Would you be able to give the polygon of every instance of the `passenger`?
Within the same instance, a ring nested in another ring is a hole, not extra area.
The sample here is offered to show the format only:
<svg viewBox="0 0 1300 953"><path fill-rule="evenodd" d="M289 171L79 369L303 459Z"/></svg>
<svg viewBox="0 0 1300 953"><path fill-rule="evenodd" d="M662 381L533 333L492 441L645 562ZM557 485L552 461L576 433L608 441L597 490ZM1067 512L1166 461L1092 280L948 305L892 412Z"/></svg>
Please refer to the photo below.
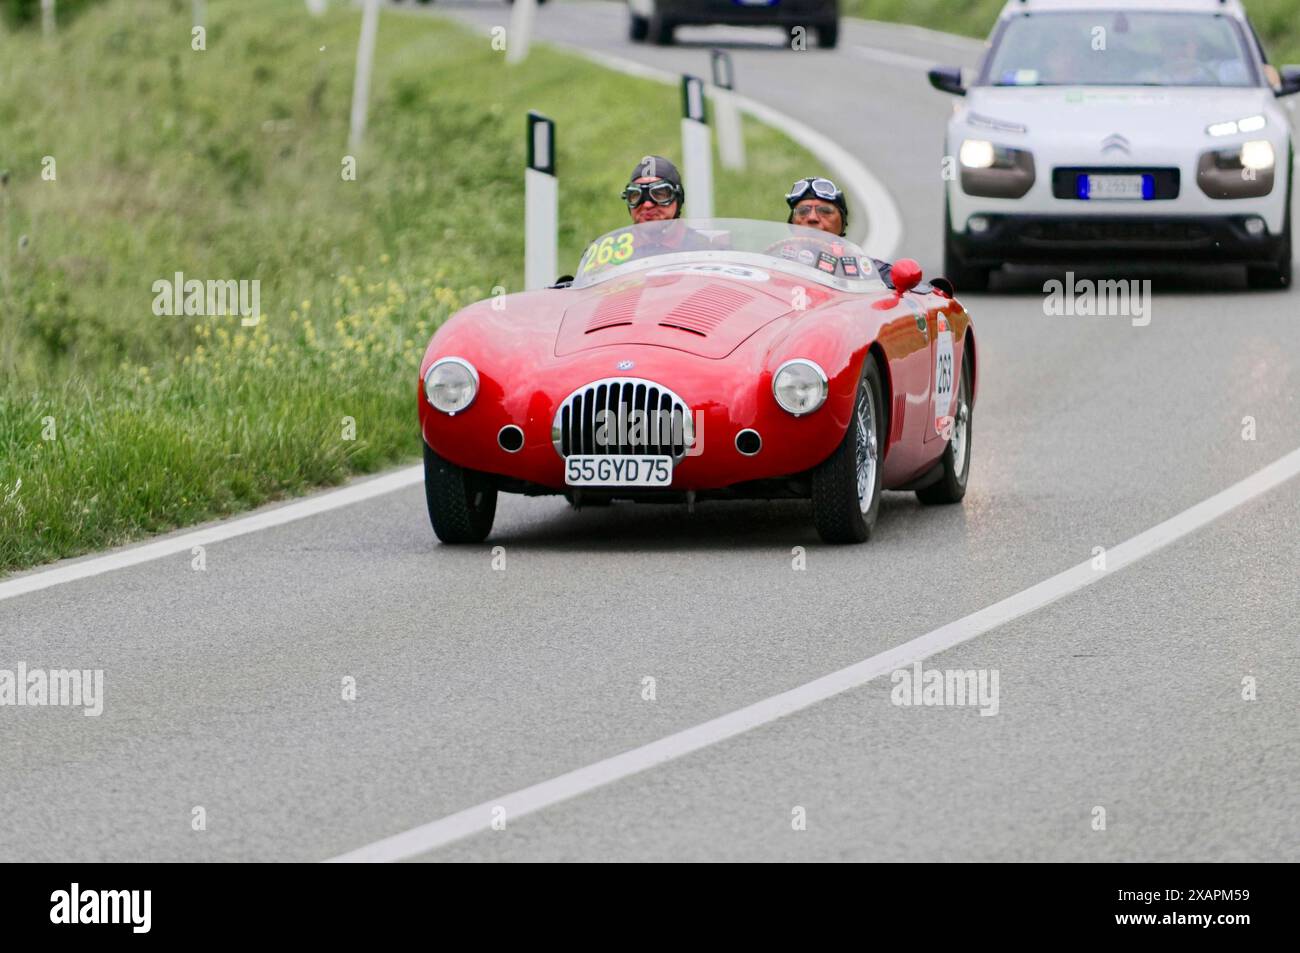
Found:
<svg viewBox="0 0 1300 953"><path fill-rule="evenodd" d="M847 233L848 209L845 194L829 179L822 177L806 177L795 182L785 199L790 209L788 223L818 229L843 238ZM891 263L869 258L872 264L883 282L892 289L893 285L890 279Z"/></svg>

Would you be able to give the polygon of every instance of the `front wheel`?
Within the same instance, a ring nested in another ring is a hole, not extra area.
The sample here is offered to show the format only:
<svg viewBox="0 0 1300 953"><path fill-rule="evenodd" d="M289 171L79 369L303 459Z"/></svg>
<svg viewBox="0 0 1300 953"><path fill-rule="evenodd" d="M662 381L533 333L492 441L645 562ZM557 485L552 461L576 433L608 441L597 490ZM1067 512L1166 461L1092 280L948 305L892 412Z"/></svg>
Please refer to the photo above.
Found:
<svg viewBox="0 0 1300 953"><path fill-rule="evenodd" d="M1247 272L1248 286L1253 289L1268 290L1283 290L1290 287L1293 278L1292 249L1292 231L1290 209L1290 204L1288 201L1288 210L1281 243L1281 249L1276 266L1248 266Z"/></svg>
<svg viewBox="0 0 1300 953"><path fill-rule="evenodd" d="M814 522L821 538L827 543L861 543L869 539L879 512L883 469L883 444L885 429L880 371L874 356L868 354L855 400L853 413L843 440L830 457L812 472L812 498Z"/></svg>
<svg viewBox="0 0 1300 953"><path fill-rule="evenodd" d="M828 49L833 49L837 46L839 37L839 26L838 22L831 22L817 26L817 41L819 48Z"/></svg>
<svg viewBox="0 0 1300 953"><path fill-rule="evenodd" d="M439 540L448 544L478 543L487 538L494 521L498 492L481 474L458 466L442 458L424 444L424 458L426 501L432 527Z"/></svg>
<svg viewBox="0 0 1300 953"><path fill-rule="evenodd" d="M648 24L649 38L653 44L664 46L674 44L675 24L669 20L661 13L656 12L651 17Z"/></svg>
<svg viewBox="0 0 1300 953"><path fill-rule="evenodd" d="M647 39L650 29L650 23L647 18L636 14L631 14L629 30L629 37L632 42L643 42Z"/></svg>
<svg viewBox="0 0 1300 953"><path fill-rule="evenodd" d="M980 291L987 291L990 283L991 269L987 267L972 266L965 263L953 245L949 223L945 220L945 233L943 277L947 278L958 293L965 291L973 292Z"/></svg>
<svg viewBox="0 0 1300 953"><path fill-rule="evenodd" d="M964 353L958 389L957 405L952 418L952 432L941 460L942 475L939 481L916 491L919 502L929 505L958 503L963 499L966 491L970 465L973 410L969 356Z"/></svg>

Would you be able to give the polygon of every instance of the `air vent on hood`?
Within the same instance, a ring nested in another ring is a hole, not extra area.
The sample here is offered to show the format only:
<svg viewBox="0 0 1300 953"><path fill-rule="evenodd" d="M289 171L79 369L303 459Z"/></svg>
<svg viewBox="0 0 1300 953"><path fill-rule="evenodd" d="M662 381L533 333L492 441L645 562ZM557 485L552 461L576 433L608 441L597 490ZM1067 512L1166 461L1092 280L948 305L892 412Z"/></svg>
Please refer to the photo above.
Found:
<svg viewBox="0 0 1300 953"><path fill-rule="evenodd" d="M705 287L693 293L674 308L659 321L660 326L674 328L706 337L724 320L754 299L753 293L725 287Z"/></svg>
<svg viewBox="0 0 1300 953"><path fill-rule="evenodd" d="M643 287L639 285L607 295L598 306L587 324L584 333L588 334L606 328L632 324Z"/></svg>

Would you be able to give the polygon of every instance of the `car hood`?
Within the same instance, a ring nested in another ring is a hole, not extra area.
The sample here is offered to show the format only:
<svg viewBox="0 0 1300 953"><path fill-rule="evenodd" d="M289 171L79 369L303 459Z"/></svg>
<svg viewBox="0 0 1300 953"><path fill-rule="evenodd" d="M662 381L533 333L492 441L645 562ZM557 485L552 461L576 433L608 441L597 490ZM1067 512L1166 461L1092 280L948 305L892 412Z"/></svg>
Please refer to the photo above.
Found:
<svg viewBox="0 0 1300 953"><path fill-rule="evenodd" d="M774 273L765 281L735 280L686 274L633 275L584 290L584 297L567 308L558 330L555 354L560 357L599 347L619 345L653 345L672 348L707 358L722 359L764 326L792 312L793 285Z"/></svg>
<svg viewBox="0 0 1300 953"><path fill-rule="evenodd" d="M988 137L1006 145L1031 144L1047 136L1054 142L1085 143L1100 151L1103 141L1114 134L1125 137L1135 147L1147 141L1167 146L1171 142L1208 139L1205 129L1212 124L1259 114L1268 115L1270 123L1276 121L1275 97L1265 88L1116 87L978 87L971 90L965 102L967 123L971 114L996 122L1023 125L1028 134L988 129ZM984 127L971 123L967 133L973 135Z"/></svg>

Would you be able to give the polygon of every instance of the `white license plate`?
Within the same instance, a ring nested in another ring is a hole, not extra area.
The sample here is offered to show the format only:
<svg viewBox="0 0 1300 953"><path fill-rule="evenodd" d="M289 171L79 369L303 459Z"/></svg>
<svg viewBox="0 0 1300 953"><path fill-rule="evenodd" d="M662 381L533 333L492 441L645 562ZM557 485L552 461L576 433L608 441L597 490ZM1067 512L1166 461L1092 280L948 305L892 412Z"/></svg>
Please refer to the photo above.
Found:
<svg viewBox="0 0 1300 953"><path fill-rule="evenodd" d="M672 457L665 455L634 456L630 455L574 455L566 458L565 476L567 485L575 486L666 487L672 484Z"/></svg>
<svg viewBox="0 0 1300 953"><path fill-rule="evenodd" d="M1087 199L1092 200L1140 200L1144 198L1144 175L1088 175L1087 180Z"/></svg>

